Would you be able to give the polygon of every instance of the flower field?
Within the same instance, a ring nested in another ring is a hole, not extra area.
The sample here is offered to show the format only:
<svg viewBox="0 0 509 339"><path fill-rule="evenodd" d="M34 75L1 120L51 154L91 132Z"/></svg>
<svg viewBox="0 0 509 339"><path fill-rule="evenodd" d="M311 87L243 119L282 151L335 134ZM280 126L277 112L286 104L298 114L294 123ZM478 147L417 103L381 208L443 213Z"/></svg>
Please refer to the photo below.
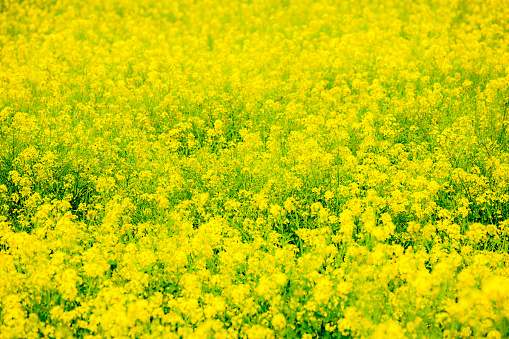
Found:
<svg viewBox="0 0 509 339"><path fill-rule="evenodd" d="M505 0L319 0L89 0L0 0L0 338L436 338L509 338L509 1Z"/></svg>

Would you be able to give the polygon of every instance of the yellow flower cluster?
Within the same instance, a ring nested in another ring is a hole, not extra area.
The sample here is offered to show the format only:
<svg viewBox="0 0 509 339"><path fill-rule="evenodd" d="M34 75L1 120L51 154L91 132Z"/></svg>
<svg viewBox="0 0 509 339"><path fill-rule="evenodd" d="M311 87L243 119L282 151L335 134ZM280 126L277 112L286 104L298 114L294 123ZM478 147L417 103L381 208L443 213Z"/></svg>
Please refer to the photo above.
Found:
<svg viewBox="0 0 509 339"><path fill-rule="evenodd" d="M395 0L391 1L315 0L89 0L0 0L0 339L29 338L371 338L509 338L509 3L505 0Z"/></svg>

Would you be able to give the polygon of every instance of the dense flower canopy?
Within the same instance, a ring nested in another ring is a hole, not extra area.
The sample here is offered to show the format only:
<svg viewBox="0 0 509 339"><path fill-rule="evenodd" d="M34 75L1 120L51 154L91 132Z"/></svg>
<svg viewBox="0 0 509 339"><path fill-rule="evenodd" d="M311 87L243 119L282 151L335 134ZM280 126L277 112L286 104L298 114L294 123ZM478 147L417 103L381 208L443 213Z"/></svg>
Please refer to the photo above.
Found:
<svg viewBox="0 0 509 339"><path fill-rule="evenodd" d="M392 1L322 0L136 0L0 0L0 338L7 338L329 338L500 338L509 336L509 3L505 0L396 0Z"/></svg>

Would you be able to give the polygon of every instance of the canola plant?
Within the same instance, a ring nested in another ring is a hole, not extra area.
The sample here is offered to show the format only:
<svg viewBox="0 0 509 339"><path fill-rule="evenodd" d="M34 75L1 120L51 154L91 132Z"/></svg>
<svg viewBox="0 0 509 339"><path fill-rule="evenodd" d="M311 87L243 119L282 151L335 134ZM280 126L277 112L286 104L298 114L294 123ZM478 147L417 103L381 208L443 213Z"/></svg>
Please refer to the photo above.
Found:
<svg viewBox="0 0 509 339"><path fill-rule="evenodd" d="M0 338L426 338L507 338L509 334L509 4L508 0L219 0L0 0Z"/></svg>

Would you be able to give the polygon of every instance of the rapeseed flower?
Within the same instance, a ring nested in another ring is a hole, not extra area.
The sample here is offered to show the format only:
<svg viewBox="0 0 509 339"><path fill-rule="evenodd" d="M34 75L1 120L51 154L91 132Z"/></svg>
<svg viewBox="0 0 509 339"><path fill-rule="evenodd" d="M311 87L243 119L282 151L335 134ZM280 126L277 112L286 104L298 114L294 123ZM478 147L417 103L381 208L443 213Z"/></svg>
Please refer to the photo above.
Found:
<svg viewBox="0 0 509 339"><path fill-rule="evenodd" d="M509 156L507 142L509 70L507 5L502 1L420 3L408 1L384 2L244 1L217 2L93 0L87 3L26 0L0 4L0 338L187 337L212 338L429 337L508 337L507 277Z"/></svg>

